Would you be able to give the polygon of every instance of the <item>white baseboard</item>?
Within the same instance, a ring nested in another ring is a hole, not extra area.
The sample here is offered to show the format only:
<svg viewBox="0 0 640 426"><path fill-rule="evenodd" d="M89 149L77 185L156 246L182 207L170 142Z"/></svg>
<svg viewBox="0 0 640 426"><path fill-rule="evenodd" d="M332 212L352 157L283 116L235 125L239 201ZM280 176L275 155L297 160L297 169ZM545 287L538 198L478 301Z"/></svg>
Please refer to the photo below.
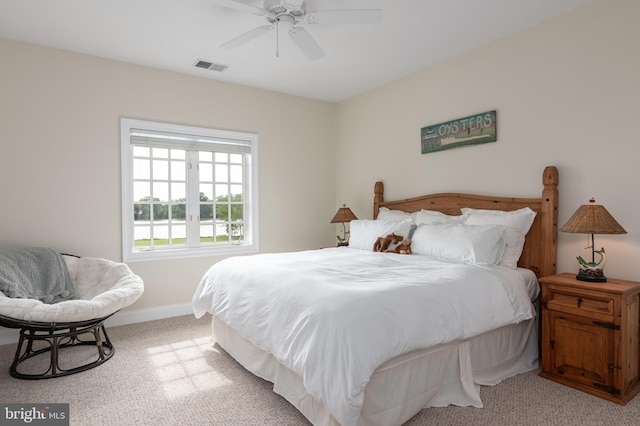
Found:
<svg viewBox="0 0 640 426"><path fill-rule="evenodd" d="M118 312L111 317L105 322L105 326L112 327L174 317L193 314L191 303L180 304L134 310L127 310ZM17 343L19 338L19 329L14 329L0 328L0 345Z"/></svg>
<svg viewBox="0 0 640 426"><path fill-rule="evenodd" d="M193 314L192 306L191 303L179 304L134 310L127 310L118 312L108 319L104 324L108 327L112 327L162 319L186 315Z"/></svg>

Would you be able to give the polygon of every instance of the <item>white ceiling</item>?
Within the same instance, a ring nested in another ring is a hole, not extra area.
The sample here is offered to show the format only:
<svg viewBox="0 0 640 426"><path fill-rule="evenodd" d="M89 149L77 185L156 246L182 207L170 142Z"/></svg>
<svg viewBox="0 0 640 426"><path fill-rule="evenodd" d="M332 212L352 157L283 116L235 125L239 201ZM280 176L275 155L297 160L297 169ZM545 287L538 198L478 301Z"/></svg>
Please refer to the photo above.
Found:
<svg viewBox="0 0 640 426"><path fill-rule="evenodd" d="M311 0L317 9L381 8L384 12L381 24L340 26L303 25L327 55L315 61L308 60L284 33L279 38L280 57L276 57L276 31L271 32L234 50L222 50L219 45L255 27L267 24L265 18L217 6L215 0L0 0L0 37L21 41L188 74L327 101L340 101L409 74L588 3L593 0ZM198 59L228 65L223 73L193 67ZM263 0L245 0L261 8ZM46 73L46 63L41 70Z"/></svg>

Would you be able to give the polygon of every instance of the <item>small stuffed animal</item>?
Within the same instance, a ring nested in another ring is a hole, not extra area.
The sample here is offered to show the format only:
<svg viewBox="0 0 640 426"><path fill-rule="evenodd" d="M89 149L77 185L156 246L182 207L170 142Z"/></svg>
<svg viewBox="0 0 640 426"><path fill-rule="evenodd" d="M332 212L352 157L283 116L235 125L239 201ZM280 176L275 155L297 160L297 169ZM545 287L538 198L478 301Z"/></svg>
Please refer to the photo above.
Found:
<svg viewBox="0 0 640 426"><path fill-rule="evenodd" d="M378 237L374 244L373 249L374 252L383 252L388 251L389 248L393 243L394 247L399 244L403 240L403 236L397 235L393 233L387 235L384 237Z"/></svg>
<svg viewBox="0 0 640 426"><path fill-rule="evenodd" d="M385 252L391 252L401 254L412 254L411 245L411 240L403 240L392 250L385 250Z"/></svg>

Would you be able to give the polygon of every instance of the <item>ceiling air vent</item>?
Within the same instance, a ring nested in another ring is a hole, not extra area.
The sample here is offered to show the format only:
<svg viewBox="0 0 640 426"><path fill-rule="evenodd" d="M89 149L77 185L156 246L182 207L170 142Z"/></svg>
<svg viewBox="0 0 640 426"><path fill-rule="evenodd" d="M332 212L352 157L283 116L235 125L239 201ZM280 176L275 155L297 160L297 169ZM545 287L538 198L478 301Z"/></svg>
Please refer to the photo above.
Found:
<svg viewBox="0 0 640 426"><path fill-rule="evenodd" d="M225 71L228 67L228 66L221 64L214 63L207 61L202 60L198 60L194 65L195 67L221 72Z"/></svg>

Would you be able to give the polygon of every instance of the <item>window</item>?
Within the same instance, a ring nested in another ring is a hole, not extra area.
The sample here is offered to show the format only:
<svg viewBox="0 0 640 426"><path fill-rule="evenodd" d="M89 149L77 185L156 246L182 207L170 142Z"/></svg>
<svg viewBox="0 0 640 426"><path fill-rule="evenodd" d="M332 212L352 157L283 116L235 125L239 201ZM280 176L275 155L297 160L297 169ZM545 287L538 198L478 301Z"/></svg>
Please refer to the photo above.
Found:
<svg viewBox="0 0 640 426"><path fill-rule="evenodd" d="M124 261L254 252L258 252L257 155L258 135L127 119L121 119L123 255Z"/></svg>

